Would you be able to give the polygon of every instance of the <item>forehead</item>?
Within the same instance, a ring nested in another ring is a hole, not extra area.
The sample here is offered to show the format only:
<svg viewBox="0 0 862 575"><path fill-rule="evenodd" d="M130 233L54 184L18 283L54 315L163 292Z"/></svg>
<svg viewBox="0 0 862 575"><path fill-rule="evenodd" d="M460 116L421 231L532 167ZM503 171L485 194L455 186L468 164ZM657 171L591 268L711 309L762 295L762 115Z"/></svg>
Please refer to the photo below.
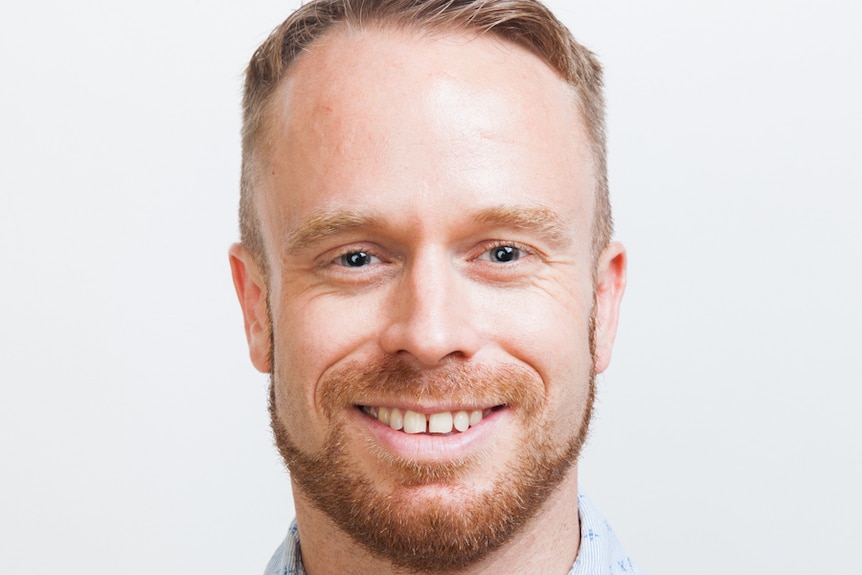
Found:
<svg viewBox="0 0 862 575"><path fill-rule="evenodd" d="M269 104L263 177L266 199L261 220L277 218L291 225L310 210L348 199L359 206L385 197L392 187L408 187L417 195L451 193L461 201L532 204L554 207L567 198L576 198L579 207L592 211L594 181L590 149L574 90L539 58L527 50L494 36L457 33L426 35L390 29L375 28L360 30L339 29L325 35L297 60ZM497 190L496 199L487 198L490 189Z"/></svg>
<svg viewBox="0 0 862 575"><path fill-rule="evenodd" d="M330 119L346 122L364 118L369 122L389 119L396 113L404 115L421 110L420 105L437 105L435 111L441 123L453 119L441 115L447 107L468 111L477 122L507 107L511 125L520 122L535 122L541 117L559 123L561 110L579 125L580 121L575 91L542 60L524 48L490 34L478 35L472 32L424 33L377 27L368 29L337 28L316 41L294 63L275 95L269 111L287 122L312 118L319 120ZM559 126L572 134L571 125ZM458 114L457 120L463 121L466 115Z"/></svg>

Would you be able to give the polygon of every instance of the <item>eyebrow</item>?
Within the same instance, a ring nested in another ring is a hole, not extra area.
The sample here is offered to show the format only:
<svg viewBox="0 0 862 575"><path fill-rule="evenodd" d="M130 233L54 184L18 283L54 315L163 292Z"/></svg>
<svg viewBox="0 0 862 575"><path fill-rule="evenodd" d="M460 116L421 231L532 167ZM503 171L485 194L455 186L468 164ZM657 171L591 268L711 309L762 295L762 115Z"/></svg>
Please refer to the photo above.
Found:
<svg viewBox="0 0 862 575"><path fill-rule="evenodd" d="M574 238L572 230L568 228L558 214L552 210L544 207L522 206L499 206L480 210L472 215L472 219L481 223L497 227L513 229L538 235L551 245L564 246L572 242Z"/></svg>
<svg viewBox="0 0 862 575"><path fill-rule="evenodd" d="M303 249L323 238L357 229L382 225L382 218L363 214L348 210L338 210L330 212L325 211L316 213L303 222L300 226L287 235L285 243L289 249Z"/></svg>
<svg viewBox="0 0 862 575"><path fill-rule="evenodd" d="M560 246L570 244L573 239L573 234L554 211L544 207L522 206L497 206L481 209L467 215L469 221L499 228L506 228L536 234L551 245ZM361 213L350 210L318 211L286 236L285 244L288 249L303 249L324 238L364 228L379 228L385 226L385 218L379 215Z"/></svg>

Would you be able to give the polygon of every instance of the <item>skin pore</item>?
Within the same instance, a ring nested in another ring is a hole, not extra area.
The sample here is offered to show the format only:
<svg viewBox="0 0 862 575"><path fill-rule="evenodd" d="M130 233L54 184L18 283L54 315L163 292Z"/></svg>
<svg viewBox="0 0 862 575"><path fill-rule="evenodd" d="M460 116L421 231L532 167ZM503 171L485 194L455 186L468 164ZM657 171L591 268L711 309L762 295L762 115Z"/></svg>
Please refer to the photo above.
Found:
<svg viewBox="0 0 862 575"><path fill-rule="evenodd" d="M266 271L238 244L230 253L254 366L273 375L271 409L276 442L291 471L305 567L311 575L354 572L567 573L578 550L577 457L586 434L594 393L593 379L608 364L625 278L625 251L615 242L596 255L591 248L595 184L589 143L570 88L543 62L528 51L498 39L457 34L425 36L384 29L332 31L298 59L272 103L257 205L267 256ZM480 414L462 431L445 422L476 412ZM432 418L450 431L435 433L425 426ZM402 428L388 419L395 410L404 420ZM410 427L418 416L422 432L407 432Z"/></svg>

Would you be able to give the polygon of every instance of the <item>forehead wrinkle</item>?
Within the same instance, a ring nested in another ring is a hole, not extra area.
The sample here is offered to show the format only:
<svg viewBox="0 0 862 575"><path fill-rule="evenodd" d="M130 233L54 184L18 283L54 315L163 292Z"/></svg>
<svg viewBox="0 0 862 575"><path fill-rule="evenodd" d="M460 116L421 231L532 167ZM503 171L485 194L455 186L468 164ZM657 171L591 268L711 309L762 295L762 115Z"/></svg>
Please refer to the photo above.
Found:
<svg viewBox="0 0 862 575"><path fill-rule="evenodd" d="M334 211L319 211L313 214L303 222L295 229L285 235L284 244L288 250L301 249L305 248L324 238L337 234L361 228L378 226L382 224L381 219L375 216L360 213L350 210L336 210Z"/></svg>
<svg viewBox="0 0 862 575"><path fill-rule="evenodd" d="M573 234L554 211L547 208L527 206L496 206L489 208L483 209L473 214L472 219L480 223L529 232L536 233L554 246L562 247L571 244L574 239Z"/></svg>

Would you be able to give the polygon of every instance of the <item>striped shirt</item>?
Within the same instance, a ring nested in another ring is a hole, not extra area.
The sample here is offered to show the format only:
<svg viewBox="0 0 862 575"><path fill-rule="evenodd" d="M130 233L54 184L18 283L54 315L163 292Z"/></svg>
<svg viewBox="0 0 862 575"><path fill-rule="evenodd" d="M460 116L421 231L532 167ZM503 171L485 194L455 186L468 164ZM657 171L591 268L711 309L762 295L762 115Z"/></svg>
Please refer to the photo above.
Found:
<svg viewBox="0 0 862 575"><path fill-rule="evenodd" d="M583 495L579 495L578 501L581 536L581 542L577 558L568 575L647 575L635 566L630 558L624 551L609 524L595 507ZM306 575L301 558L301 549L297 525L295 520L290 527L286 537L269 562L264 575Z"/></svg>

